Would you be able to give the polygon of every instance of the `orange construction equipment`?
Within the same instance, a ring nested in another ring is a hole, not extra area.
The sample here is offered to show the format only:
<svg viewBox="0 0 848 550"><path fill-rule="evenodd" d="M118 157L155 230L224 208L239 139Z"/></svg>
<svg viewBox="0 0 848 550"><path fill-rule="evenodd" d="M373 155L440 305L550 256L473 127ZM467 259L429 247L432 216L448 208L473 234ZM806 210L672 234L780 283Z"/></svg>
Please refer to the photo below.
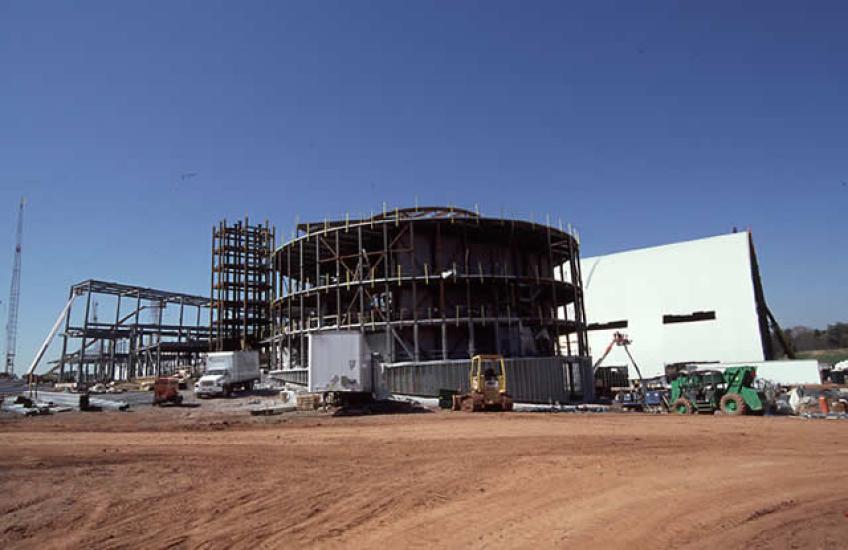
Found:
<svg viewBox="0 0 848 550"><path fill-rule="evenodd" d="M153 388L154 394L153 405L156 406L166 403L181 404L183 400L183 396L179 392L179 380L175 377L158 377L155 382Z"/></svg>

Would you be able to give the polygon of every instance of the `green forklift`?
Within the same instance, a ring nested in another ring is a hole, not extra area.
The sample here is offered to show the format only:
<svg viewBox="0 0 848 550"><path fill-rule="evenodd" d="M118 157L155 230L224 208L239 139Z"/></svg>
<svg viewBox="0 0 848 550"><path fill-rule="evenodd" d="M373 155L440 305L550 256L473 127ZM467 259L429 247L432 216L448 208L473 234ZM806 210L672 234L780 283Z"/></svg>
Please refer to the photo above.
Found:
<svg viewBox="0 0 848 550"><path fill-rule="evenodd" d="M740 367L729 367L722 371L714 370L705 370L681 373L671 382L670 409L674 413L683 415L705 413L713 413L720 409L724 414L735 416L750 414L760 414L765 411L765 395L752 386L756 375L756 368L751 366Z"/></svg>

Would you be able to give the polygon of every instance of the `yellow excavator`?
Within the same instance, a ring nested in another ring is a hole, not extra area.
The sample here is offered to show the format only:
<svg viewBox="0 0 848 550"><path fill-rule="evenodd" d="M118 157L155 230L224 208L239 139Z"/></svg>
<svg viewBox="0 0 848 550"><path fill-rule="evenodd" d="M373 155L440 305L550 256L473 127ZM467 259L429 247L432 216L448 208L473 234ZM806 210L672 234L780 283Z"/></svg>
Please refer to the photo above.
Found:
<svg viewBox="0 0 848 550"><path fill-rule="evenodd" d="M511 411L513 407L513 401L507 390L507 382L505 365L503 357L499 355L476 355L471 360L470 375L470 392L466 394L453 396L452 405L452 410L457 411L474 412L490 410L495 411Z"/></svg>

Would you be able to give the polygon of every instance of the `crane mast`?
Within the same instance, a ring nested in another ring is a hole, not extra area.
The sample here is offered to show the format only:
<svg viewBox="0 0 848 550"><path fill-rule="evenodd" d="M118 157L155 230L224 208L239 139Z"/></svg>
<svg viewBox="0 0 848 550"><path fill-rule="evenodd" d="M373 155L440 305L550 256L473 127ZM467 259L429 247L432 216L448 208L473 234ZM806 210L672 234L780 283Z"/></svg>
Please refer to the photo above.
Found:
<svg viewBox="0 0 848 550"><path fill-rule="evenodd" d="M14 367L16 348L16 342L19 302L20 298L21 262L22 242L23 220L23 212L25 203L25 199L21 198L18 212L14 260L10 288L10 295L8 303L8 315L6 327L6 351L4 369L4 374L11 377L14 373Z"/></svg>

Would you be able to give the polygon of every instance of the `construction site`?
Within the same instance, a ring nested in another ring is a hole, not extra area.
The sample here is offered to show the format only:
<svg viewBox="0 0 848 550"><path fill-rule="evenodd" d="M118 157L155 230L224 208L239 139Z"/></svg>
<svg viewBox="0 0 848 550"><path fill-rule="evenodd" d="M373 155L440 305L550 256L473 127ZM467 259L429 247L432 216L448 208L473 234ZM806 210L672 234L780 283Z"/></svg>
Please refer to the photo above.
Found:
<svg viewBox="0 0 848 550"><path fill-rule="evenodd" d="M580 283L578 244L573 236L563 231L526 221L483 217L472 211L447 207L421 207L389 211L363 220L350 219L298 224L296 237L276 250L273 257L274 282L270 344L273 373L290 382L307 381L312 335L354 330L362 335L361 347L380 364L384 388L393 393L436 396L440 389L461 387L469 357L486 354L502 356L512 369L513 392L522 400L541 403L580 401L582 368L587 362L586 328Z"/></svg>
<svg viewBox="0 0 848 550"><path fill-rule="evenodd" d="M377 215L299 222L286 242L278 242L273 224L223 220L212 226L206 295L145 287L142 281L108 282L108 272L72 284L30 365L16 365L16 319L20 296L24 201L20 202L3 374L0 384L0 541L5 549L57 545L79 547L361 547L384 543L485 547L542 545L588 547L654 546L659 539L685 549L721 543L733 547L841 547L848 538L848 499L831 489L848 454L840 440L847 420L846 366L794 358L791 347L771 336L782 333L765 299L752 234L744 232L583 259L580 235L570 227L491 215L452 206L385 208Z"/></svg>

